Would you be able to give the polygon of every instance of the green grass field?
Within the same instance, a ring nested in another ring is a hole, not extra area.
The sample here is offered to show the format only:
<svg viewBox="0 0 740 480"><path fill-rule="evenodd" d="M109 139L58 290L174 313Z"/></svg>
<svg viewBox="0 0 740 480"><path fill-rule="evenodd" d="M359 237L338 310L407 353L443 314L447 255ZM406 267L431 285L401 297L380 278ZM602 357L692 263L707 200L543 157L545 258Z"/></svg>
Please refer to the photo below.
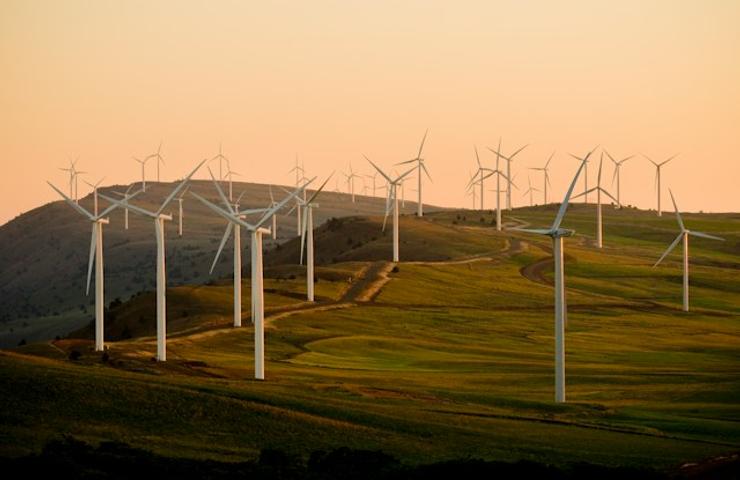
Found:
<svg viewBox="0 0 740 480"><path fill-rule="evenodd" d="M119 336L125 327L132 338L109 343L109 360L91 351L91 341L75 339L27 346L0 353L0 456L15 456L37 451L49 440L66 433L92 443L111 439L168 456L232 461L254 457L263 448L279 448L302 456L316 450L343 447L384 450L412 464L467 457L511 461L525 459L561 465L581 461L612 465L663 469L740 450L740 225L738 215L685 215L686 226L725 237L727 242L691 241L691 313L682 313L680 248L658 267L651 267L678 232L673 215L605 207L605 249L593 248L594 206L575 204L563 224L579 233L565 241L568 324L566 334L567 405L554 404L552 275L548 239L521 233L494 231L491 212L451 211L402 220L401 262L395 272L370 278L384 251L390 257L389 237L355 234L361 245L342 251L337 264L323 251L315 307L304 304L305 280L296 266L275 266L267 272L266 382L253 381L253 347L247 275L243 290L245 319L243 329L231 329L231 287L228 279L209 286L179 287L169 290L168 363L154 363L154 307L152 294L141 294L118 308L109 335ZM503 218L508 225L548 226L557 206L518 209ZM322 240L344 245L350 220L333 239L328 228L316 237L318 250ZM352 297L356 290L377 288L370 300ZM378 220L358 220L363 233ZM75 362L66 358L73 348L83 355Z"/></svg>

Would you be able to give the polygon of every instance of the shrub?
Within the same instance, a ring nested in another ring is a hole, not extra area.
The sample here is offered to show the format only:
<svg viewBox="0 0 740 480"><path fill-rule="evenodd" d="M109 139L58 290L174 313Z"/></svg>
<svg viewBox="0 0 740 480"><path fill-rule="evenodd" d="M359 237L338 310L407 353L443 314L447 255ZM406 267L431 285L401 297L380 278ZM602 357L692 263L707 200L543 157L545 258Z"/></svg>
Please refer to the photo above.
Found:
<svg viewBox="0 0 740 480"><path fill-rule="evenodd" d="M70 360L75 361L79 360L81 356L81 352L80 352L77 350L73 350L69 353L68 357Z"/></svg>

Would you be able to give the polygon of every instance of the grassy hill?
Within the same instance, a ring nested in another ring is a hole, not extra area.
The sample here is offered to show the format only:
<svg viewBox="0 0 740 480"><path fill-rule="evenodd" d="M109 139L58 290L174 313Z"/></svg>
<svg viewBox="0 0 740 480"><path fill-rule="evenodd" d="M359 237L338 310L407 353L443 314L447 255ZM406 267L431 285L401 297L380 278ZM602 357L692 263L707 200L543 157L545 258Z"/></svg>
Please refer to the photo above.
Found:
<svg viewBox="0 0 740 480"><path fill-rule="evenodd" d="M381 217L332 219L317 229L317 304L304 303L305 279L296 261L298 247L292 239L266 256L266 382L253 381L253 349L248 276L244 284L244 328L231 328L231 286L227 279L208 285L174 287L169 291L168 363L154 363L154 301L148 292L113 307L108 323L109 349L104 356L92 351L90 331L81 330L74 338L28 345L0 353L0 456L16 456L38 451L63 432L90 443L113 440L168 457L234 462L255 458L266 448L276 448L303 458L316 451L344 447L385 451L410 464L470 457L506 461L527 460L563 465L578 462L653 468L674 473L682 464L740 451L740 220L737 215L685 214L686 227L721 235L728 241L691 240L692 312L681 312L681 256L676 252L657 268L651 266L677 233L674 217L629 209L605 209L605 249L598 251L593 247L594 205L575 204L563 225L579 230L577 236L565 240L568 323L566 334L567 404L554 405L552 274L549 238L492 229L492 212L441 211L424 218L402 217L400 265L392 269L388 236L380 232ZM552 221L557 206L522 208L503 215L507 225L546 226Z"/></svg>
<svg viewBox="0 0 740 480"><path fill-rule="evenodd" d="M0 227L0 347L16 346L23 338L27 341L50 339L86 325L94 315L94 294L84 296L90 237L90 223L61 200L30 211ZM186 195L184 204L184 236L177 235L177 201L170 204L169 210L176 215L172 222L166 222L166 257L168 285L199 285L231 274L230 250L224 255L211 276L209 270L225 227L225 222L192 197ZM106 301L126 300L132 296L154 288L156 249L153 224L148 219L129 212L129 230L124 230L122 209L110 214L110 224L104 228ZM357 195L355 204L346 193L322 192L321 207L315 210L315 224L319 225L328 219L354 215L378 215L385 207L384 199ZM245 192L242 202L243 208L265 207L270 201L268 185L234 182L235 196ZM133 204L155 210L174 187L174 183L150 183L146 192L136 198ZM288 208L278 216L278 238L276 243L266 237L265 247L268 251L296 236L296 214L288 215ZM190 190L219 203L215 189L210 181L193 181ZM127 184L100 188L103 194L114 196L114 191L126 191ZM92 194L80 200L82 206L92 211ZM281 198L283 192L280 187L274 187L275 198ZM410 212L415 208L415 202L407 202L405 209ZM249 255L243 255L244 266L249 264ZM244 235L243 246L248 245L248 236Z"/></svg>

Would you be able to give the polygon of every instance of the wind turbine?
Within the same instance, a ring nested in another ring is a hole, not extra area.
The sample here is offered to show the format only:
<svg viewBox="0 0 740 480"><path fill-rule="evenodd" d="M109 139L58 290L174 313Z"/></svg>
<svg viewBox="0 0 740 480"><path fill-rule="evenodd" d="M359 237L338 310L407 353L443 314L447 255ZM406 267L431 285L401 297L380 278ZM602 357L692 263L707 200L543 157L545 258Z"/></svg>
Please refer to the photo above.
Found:
<svg viewBox="0 0 740 480"><path fill-rule="evenodd" d="M494 171L488 168L482 166L479 157L477 146L474 146L475 154L478 167L475 173L475 175L480 177L473 182L472 178L468 185L472 185L479 182L480 190L480 210L484 210L484 180L492 176Z"/></svg>
<svg viewBox="0 0 740 480"><path fill-rule="evenodd" d="M346 178L347 183L348 187L348 191L351 195L351 199L352 203L355 203L354 180L356 178L361 178L360 176L354 173L351 162L350 160L349 165L349 173L341 172Z"/></svg>
<svg viewBox="0 0 740 480"><path fill-rule="evenodd" d="M223 181L224 178L223 173L223 161L227 161L227 169L228 167L228 162L229 162L228 158L223 155L222 152L222 145L223 144L219 143L219 149L218 154L213 157L210 161L213 161L218 160L219 164L219 181Z"/></svg>
<svg viewBox="0 0 740 480"><path fill-rule="evenodd" d="M156 152L151 154L147 156L145 160L154 159L156 160L157 168L157 183L161 182L160 181L160 162L163 166L165 164L164 160L160 153L161 151L162 143L161 141Z"/></svg>
<svg viewBox="0 0 740 480"><path fill-rule="evenodd" d="M277 216L276 218L277 211L272 214L271 221L272 225L271 229L272 239L275 240L277 239ZM277 203L274 198L271 185L269 185L270 205L270 209L278 204Z"/></svg>
<svg viewBox="0 0 740 480"><path fill-rule="evenodd" d="M567 209L569 201L578 178L593 150L583 159L573 179L551 227L547 229L531 229L514 227L513 230L550 236L553 241L554 273L555 317L555 401L559 403L565 402L565 366L564 331L566 312L566 303L564 282L563 247L563 237L572 236L575 231L561 228L560 226Z"/></svg>
<svg viewBox="0 0 740 480"><path fill-rule="evenodd" d="M69 198L74 199L76 203L76 198L74 189L74 185L77 174L77 171L75 166L78 160L79 159L71 160L70 158L70 168L65 168L59 167L60 170L69 172Z"/></svg>
<svg viewBox="0 0 740 480"><path fill-rule="evenodd" d="M674 207L678 223L681 230L679 234L659 259L652 267L655 267L675 248L679 241L683 240L683 311L689 312L689 263L688 240L689 235L716 240L723 241L726 239L704 233L686 229L672 193L669 188L669 191Z"/></svg>
<svg viewBox="0 0 740 480"><path fill-rule="evenodd" d="M108 224L109 220L105 216L119 205L112 205L105 209L99 214L98 213L92 214L72 200L51 183L47 182L73 209L91 221L92 225L92 229L86 287L86 295L89 295L90 284L92 272L93 258L95 262L95 350L100 351L104 350L104 277L103 254L103 225ZM130 196L133 197L139 193L138 191Z"/></svg>
<svg viewBox="0 0 740 480"><path fill-rule="evenodd" d="M629 156L622 159L618 161L614 159L608 151L604 150L604 152L614 164L614 171L612 181L613 185L615 178L617 183L617 203L620 209L621 207L621 201L620 190L621 192L620 183L620 170L622 165L627 161L634 157L634 155Z"/></svg>
<svg viewBox="0 0 740 480"><path fill-rule="evenodd" d="M134 212L152 219L154 224L157 247L156 281L157 317L157 361L166 361L166 281L165 258L165 247L164 224L165 220L172 221L172 215L163 214L164 210L177 194L185 188L190 179L208 159L204 159L175 188L165 200L157 211L153 212L130 204L127 199L118 200L102 195L101 196L110 202L123 207L127 207Z"/></svg>
<svg viewBox="0 0 740 480"><path fill-rule="evenodd" d="M492 175L496 175L496 230L501 231L501 179L502 175L510 184L511 179L499 169L499 161L501 158L505 158L501 153L501 140L499 137L498 146L498 151L488 147L489 150L496 154L496 170L492 171ZM523 150L526 146L525 146L516 151L512 157Z"/></svg>
<svg viewBox="0 0 740 480"><path fill-rule="evenodd" d="M146 192L145 166L147 161L148 161L148 157L146 157L142 160L136 157L131 157L141 165L142 185L142 192Z"/></svg>
<svg viewBox="0 0 740 480"><path fill-rule="evenodd" d="M303 260L304 244L306 248L307 284L307 301L314 302L314 247L313 224L313 208L319 207L319 203L313 203L333 174L333 172L313 194L307 201L301 201L301 206L299 207L304 209L303 217L304 221L303 229L301 237L301 242L300 263L303 264Z"/></svg>
<svg viewBox="0 0 740 480"><path fill-rule="evenodd" d="M135 195L139 193L138 192L134 194L129 193L134 186L133 184L128 187L124 193L118 192L113 192L122 197L126 201L130 200ZM126 206L124 210L124 226L126 230L128 230L129 220L129 215L128 206Z"/></svg>
<svg viewBox="0 0 740 480"><path fill-rule="evenodd" d="M473 205L472 209L475 210L476 202L476 193L475 184L477 183L476 178L476 174L469 172L469 180L468 184L466 188L466 196L472 196Z"/></svg>
<svg viewBox="0 0 740 480"><path fill-rule="evenodd" d="M528 176L528 185L529 187L527 191L525 191L523 195L525 195L529 194L530 202L530 207L534 206L533 197L533 193L536 192L540 192L540 190L532 186L531 181L531 177Z"/></svg>
<svg viewBox="0 0 740 480"><path fill-rule="evenodd" d="M251 224L241 218L242 214L234 210L215 181L217 189L225 208L216 205L193 192L190 192L205 205L229 222L216 258L220 255L221 250L232 229L236 228L235 232L244 227L251 232L251 265L252 274L251 278L252 302L252 319L254 323L255 347L255 379L264 380L264 302L262 248L262 234L271 232L261 226L268 221L272 214L281 208L305 189L307 184L297 188L289 195L265 213L257 223ZM235 324L238 316L240 324L241 316L240 312L241 306L240 297L238 303L235 291Z"/></svg>
<svg viewBox="0 0 740 480"><path fill-rule="evenodd" d="M587 191L577 195L572 199L574 199L592 192L596 192L597 198L597 225L596 229L597 245L598 248L603 248L603 242L602 212L601 195L603 193L619 204L617 199L613 196L601 186L601 179L603 159L603 152L602 152L599 165L597 180L597 186ZM581 158L571 154L575 159L583 160Z"/></svg>
<svg viewBox="0 0 740 480"><path fill-rule="evenodd" d="M393 179L387 175L365 155L366 160L386 179L388 186L388 193L386 201L386 206L383 224L383 231L384 231L388 215L391 209L393 210L393 262L399 262L399 209L397 191L397 187L402 180L414 170L413 167L401 175Z"/></svg>
<svg viewBox="0 0 740 480"><path fill-rule="evenodd" d="M227 162L227 171L226 176L228 177L229 187L229 200L233 202L233 181L232 176L235 175L240 176L240 174L232 170L231 171L230 163L227 159L226 164Z"/></svg>
<svg viewBox="0 0 740 480"><path fill-rule="evenodd" d="M298 188L300 184L305 178L305 171L302 165L300 165L298 160L298 156L296 153L295 166L287 172L289 173L294 172L296 173L295 187ZM301 218L301 209L297 208L299 204L296 202L296 221L297 219L296 229L297 235L301 235L301 227L302 223Z"/></svg>
<svg viewBox="0 0 740 480"><path fill-rule="evenodd" d="M98 216L98 187L100 184L105 178L106 177L102 177L99 181L94 184L93 184L89 182L85 181L86 184L93 188L94 206L94 215Z"/></svg>
<svg viewBox="0 0 740 480"><path fill-rule="evenodd" d="M418 193L417 216L422 218L423 214L422 191L422 169L430 181L432 181L431 177L425 165L424 160L421 156L424 144L428 133L428 128L423 137L416 157L409 160L397 163L396 165L410 164L416 162L418 186Z"/></svg>
<svg viewBox="0 0 740 480"><path fill-rule="evenodd" d="M588 190L589 192L588 185L588 161L576 156L572 154L571 155L571 156L582 162L585 165L584 170L584 189L583 193L584 199L584 203L588 203Z"/></svg>
<svg viewBox="0 0 740 480"><path fill-rule="evenodd" d="M548 205L547 189L549 184L550 184L548 167L556 152L553 152L550 156L544 167L531 167L530 169L544 172L543 186L544 198L544 205Z"/></svg>
<svg viewBox="0 0 740 480"><path fill-rule="evenodd" d="M506 176L508 184L506 192L506 209L510 211L512 210L512 204L511 195L513 179L511 175L511 164L514 159L514 157L518 154L528 146L528 144L526 144L507 157L508 156L500 155L507 163ZM500 144L499 146L499 152L500 150Z"/></svg>
<svg viewBox="0 0 740 480"><path fill-rule="evenodd" d="M656 171L655 182L657 193L657 215L662 217L661 202L661 167L669 162L679 154L676 154L664 161L659 163L655 162L651 158L644 155L643 156L647 159L656 167Z"/></svg>

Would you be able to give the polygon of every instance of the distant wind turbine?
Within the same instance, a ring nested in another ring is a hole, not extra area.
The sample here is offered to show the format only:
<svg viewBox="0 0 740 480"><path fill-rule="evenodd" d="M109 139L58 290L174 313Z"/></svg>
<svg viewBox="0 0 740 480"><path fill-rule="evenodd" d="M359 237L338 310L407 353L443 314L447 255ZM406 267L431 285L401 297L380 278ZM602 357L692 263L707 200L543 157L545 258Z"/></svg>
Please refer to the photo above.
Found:
<svg viewBox="0 0 740 480"><path fill-rule="evenodd" d="M553 241L554 273L555 313L555 401L559 403L565 402L565 366L564 331L566 312L566 304L564 280L563 237L571 236L576 232L572 230L564 229L560 227L568 206L569 201L579 176L585 166L588 159L593 152L593 150L584 157L561 204L557 215L550 229L531 229L514 227L513 230L550 236Z"/></svg>
<svg viewBox="0 0 740 480"><path fill-rule="evenodd" d="M430 181L432 180L425 165L424 160L421 156L424 145L428 132L428 130L426 130L421 142L417 155L415 158L405 161L397 163L397 165L416 163L418 187L417 190L418 195L417 214L418 218L423 216L422 184L422 169Z"/></svg>
<svg viewBox="0 0 740 480"><path fill-rule="evenodd" d="M683 311L689 312L689 254L688 239L689 235L716 240L724 241L723 238L696 231L686 229L672 193L669 188L669 191L674 207L678 223L681 230L677 237L659 259L653 266L654 267L661 263L662 260L675 248L679 241L683 240Z"/></svg>
<svg viewBox="0 0 740 480"><path fill-rule="evenodd" d="M177 198L178 202L178 234L181 238L183 234L183 203L184 197L188 190L189 190L189 186L185 188Z"/></svg>
<svg viewBox="0 0 740 480"><path fill-rule="evenodd" d="M549 175L549 171L548 169L549 165L555 154L554 151L550 156L544 167L531 167L530 170L542 171L544 172L543 187L543 191L544 205L548 205L548 194L547 196L548 189L548 185L550 185Z"/></svg>
<svg viewBox="0 0 740 480"><path fill-rule="evenodd" d="M219 166L219 181L223 181L224 180L223 169L223 162L226 161L228 167L228 158L223 155L222 150L222 145L223 144L219 143L219 147L218 154L209 160L212 161L218 160Z"/></svg>
<svg viewBox="0 0 740 480"><path fill-rule="evenodd" d="M129 203L127 199L119 200L102 195L106 200L119 206L129 208L134 212L152 219L154 223L157 246L156 281L157 317L157 361L166 361L166 281L165 258L165 247L164 224L165 220L172 221L172 215L163 214L164 210L180 191L184 189L191 178L207 160L207 158L199 163L185 179L176 186L157 211L150 211Z"/></svg>
<svg viewBox="0 0 740 480"><path fill-rule="evenodd" d="M298 158L298 154L296 154L295 163L295 167L289 170L288 173L295 172L296 177L295 182L295 188L298 188L300 184L305 178L305 170L303 166L299 163ZM301 224L302 226L301 215L302 213L300 208L296 208L296 234L299 235L301 234ZM296 202L296 207L298 204Z"/></svg>
<svg viewBox="0 0 740 480"><path fill-rule="evenodd" d="M532 186L531 181L531 177L528 176L528 190L524 192L523 196L524 195L529 195L530 203L530 207L534 206L533 195L534 192L539 192L540 190Z"/></svg>
<svg viewBox="0 0 740 480"><path fill-rule="evenodd" d="M343 172L341 173L345 176L347 183L348 193L350 193L352 203L355 203L354 178L361 178L360 175L354 173L352 165L350 160L349 165L349 173Z"/></svg>
<svg viewBox="0 0 740 480"><path fill-rule="evenodd" d="M651 158L644 155L643 156L651 162L656 168L655 182L657 194L657 215L662 217L661 202L661 167L669 162L679 154L676 154L664 161L659 163L652 160Z"/></svg>
<svg viewBox="0 0 740 480"><path fill-rule="evenodd" d="M383 224L383 231L384 231L388 215L392 209L393 213L393 262L399 262L399 208L397 192L397 187L402 180L414 170L413 167L401 175L393 179L387 175L365 155L366 160L385 178L388 184L388 188L385 213Z"/></svg>
<svg viewBox="0 0 740 480"><path fill-rule="evenodd" d="M500 138L497 151L489 147L487 148L496 155L496 168L493 173L497 175L497 180L496 195L497 199L496 204L496 227L499 232L502 228L501 216L500 197L500 180L502 175L507 182L508 186L507 191L507 198L509 198L512 184L512 180L508 173L504 174L499 167L499 160L502 158L507 161L507 165L510 165L516 155L526 148L529 145L524 145L509 156L506 156L501 153L501 140Z"/></svg>
<svg viewBox="0 0 740 480"><path fill-rule="evenodd" d="M156 152L151 154L146 157L145 161L153 158L156 162L157 170L157 183L161 182L160 181L160 164L164 165L165 163L161 153L162 142L160 142Z"/></svg>
<svg viewBox="0 0 740 480"><path fill-rule="evenodd" d="M129 194L134 185L133 184L128 187L124 193L118 192L117 191L113 192L117 195L121 196L126 203L131 198L136 194ZM124 209L124 228L128 231L129 223L129 211L127 205ZM138 195L138 190L137 193Z"/></svg>
<svg viewBox="0 0 740 480"><path fill-rule="evenodd" d="M89 295L90 284L92 272L93 258L95 262L95 350L100 351L104 350L104 310L105 306L104 297L104 276L103 253L103 225L108 224L109 220L105 216L119 205L113 205L105 209L99 214L92 214L63 193L59 189L49 182L47 182L73 209L91 221L92 225L92 229L86 287L86 295ZM138 192L131 195L135 196Z"/></svg>
<svg viewBox="0 0 740 480"><path fill-rule="evenodd" d="M146 187L145 170L146 162L148 161L148 157L147 157L142 160L136 157L132 157L133 159L141 165L142 185L142 192L146 192Z"/></svg>
<svg viewBox="0 0 740 480"><path fill-rule="evenodd" d="M617 188L617 204L620 209L622 205L621 202L621 198L620 171L623 164L627 161L634 157L634 155L629 156L622 159L618 161L614 159L608 151L604 150L609 159L614 163L614 171L612 179L612 185L616 178Z"/></svg>
<svg viewBox="0 0 740 480"><path fill-rule="evenodd" d="M506 175L508 185L506 191L506 209L510 211L512 210L512 202L511 197L513 178L511 175L511 164L513 161L515 156L525 149L528 145L528 143L517 150L508 157L504 155L499 155L507 162ZM499 152L501 150L499 144Z"/></svg>
<svg viewBox="0 0 740 480"><path fill-rule="evenodd" d="M94 215L98 216L98 188L100 184L105 178L106 177L102 177L98 182L94 183L95 184L85 181L87 185L93 188L94 206Z"/></svg>
<svg viewBox="0 0 740 480"><path fill-rule="evenodd" d="M603 193L618 203L617 199L601 186L601 180L603 161L603 152L602 152L599 165L597 180L597 186L592 188L589 190L573 197L574 199L592 192L596 192L597 198L597 203L596 207L597 217L596 235L598 248L603 248L603 235L601 194ZM573 155L575 158L580 159L580 157Z"/></svg>
<svg viewBox="0 0 740 480"><path fill-rule="evenodd" d="M479 154L476 146L474 146L475 155L478 168L475 174L477 178L474 182L471 178L471 180L468 184L468 186L478 183L480 188L480 210L484 210L484 180L492 176L494 171L489 168L483 167L480 161Z"/></svg>

